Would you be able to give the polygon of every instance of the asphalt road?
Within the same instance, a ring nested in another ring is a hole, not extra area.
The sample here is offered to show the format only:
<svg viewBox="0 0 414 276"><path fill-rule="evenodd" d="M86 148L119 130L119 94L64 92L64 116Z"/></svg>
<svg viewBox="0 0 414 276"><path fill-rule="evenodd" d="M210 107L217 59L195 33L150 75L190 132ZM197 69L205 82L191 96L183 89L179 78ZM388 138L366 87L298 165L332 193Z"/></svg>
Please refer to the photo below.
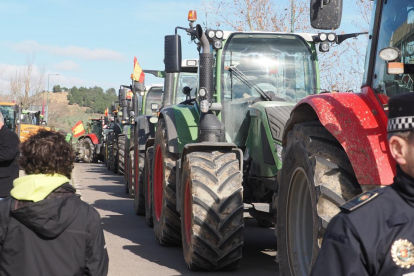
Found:
<svg viewBox="0 0 414 276"><path fill-rule="evenodd" d="M107 170L106 166L100 163L96 164L90 164L76 163L73 177L74 183L83 200L95 207L101 215L110 260L109 269L109 275L205 275L278 275L278 266L275 261L276 249L276 238L274 234L274 229L259 227L254 219L245 219L245 229L242 265L236 270L228 272L192 272L188 270L184 262L181 247L167 247L159 246L155 240L153 229L148 227L144 217L136 216L133 209L133 202L124 191L123 182L123 176L116 175Z"/></svg>

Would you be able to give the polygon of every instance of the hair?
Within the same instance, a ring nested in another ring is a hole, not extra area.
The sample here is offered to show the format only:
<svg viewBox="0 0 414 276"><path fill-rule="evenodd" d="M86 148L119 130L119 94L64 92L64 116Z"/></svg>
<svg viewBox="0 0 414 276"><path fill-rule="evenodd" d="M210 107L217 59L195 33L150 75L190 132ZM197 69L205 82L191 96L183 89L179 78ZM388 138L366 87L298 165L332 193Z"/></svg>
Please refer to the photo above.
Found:
<svg viewBox="0 0 414 276"><path fill-rule="evenodd" d="M388 133L388 135L387 137L389 141L392 136L396 136L401 138L409 142L414 141L414 130L410 130L412 131L402 131L392 132Z"/></svg>
<svg viewBox="0 0 414 276"><path fill-rule="evenodd" d="M70 179L72 171L74 167L75 155L73 148L65 139L63 135L55 131L49 131L42 129L40 129L37 134L31 135L21 146L21 151L20 164L26 173L27 174L62 174Z"/></svg>
<svg viewBox="0 0 414 276"><path fill-rule="evenodd" d="M0 112L0 124L4 124L4 117L1 111Z"/></svg>

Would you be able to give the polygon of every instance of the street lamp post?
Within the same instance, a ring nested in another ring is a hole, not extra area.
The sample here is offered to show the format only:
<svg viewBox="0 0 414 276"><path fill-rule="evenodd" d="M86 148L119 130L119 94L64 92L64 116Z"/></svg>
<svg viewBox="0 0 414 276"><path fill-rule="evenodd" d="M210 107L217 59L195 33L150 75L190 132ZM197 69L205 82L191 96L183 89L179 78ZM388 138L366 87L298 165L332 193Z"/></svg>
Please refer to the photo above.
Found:
<svg viewBox="0 0 414 276"><path fill-rule="evenodd" d="M49 111L49 76L52 75L61 75L59 74L48 74L48 83L47 98L47 108L46 119L46 123L50 122L48 121Z"/></svg>

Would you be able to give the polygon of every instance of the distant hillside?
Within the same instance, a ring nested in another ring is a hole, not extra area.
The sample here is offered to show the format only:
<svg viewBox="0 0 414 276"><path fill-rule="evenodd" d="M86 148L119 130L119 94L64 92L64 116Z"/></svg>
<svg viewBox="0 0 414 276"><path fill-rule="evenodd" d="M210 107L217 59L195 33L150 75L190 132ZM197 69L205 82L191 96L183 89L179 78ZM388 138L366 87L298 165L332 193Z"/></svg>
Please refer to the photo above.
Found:
<svg viewBox="0 0 414 276"><path fill-rule="evenodd" d="M94 118L103 116L103 114L93 113L85 113L91 108L85 107L81 107L77 104L69 105L69 101L67 98L68 92L60 92L54 93L50 92L49 95L49 109L50 109L48 126L66 131L71 133L71 128L80 120L82 120L86 129L86 123L90 117ZM47 93L45 92L40 94L36 103L36 105L42 105L43 101L46 106Z"/></svg>

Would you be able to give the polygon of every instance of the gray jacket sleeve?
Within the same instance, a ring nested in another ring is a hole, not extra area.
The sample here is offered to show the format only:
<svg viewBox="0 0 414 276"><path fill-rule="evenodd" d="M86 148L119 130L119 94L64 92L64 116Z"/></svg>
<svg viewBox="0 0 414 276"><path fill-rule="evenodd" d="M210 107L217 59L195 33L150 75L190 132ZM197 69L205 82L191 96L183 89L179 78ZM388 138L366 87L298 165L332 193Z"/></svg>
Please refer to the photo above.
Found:
<svg viewBox="0 0 414 276"><path fill-rule="evenodd" d="M98 218L94 218L91 224L91 235L87 243L86 248L86 264L85 275L98 276L106 276L108 273L108 269L109 259L101 221L99 214L95 211Z"/></svg>

